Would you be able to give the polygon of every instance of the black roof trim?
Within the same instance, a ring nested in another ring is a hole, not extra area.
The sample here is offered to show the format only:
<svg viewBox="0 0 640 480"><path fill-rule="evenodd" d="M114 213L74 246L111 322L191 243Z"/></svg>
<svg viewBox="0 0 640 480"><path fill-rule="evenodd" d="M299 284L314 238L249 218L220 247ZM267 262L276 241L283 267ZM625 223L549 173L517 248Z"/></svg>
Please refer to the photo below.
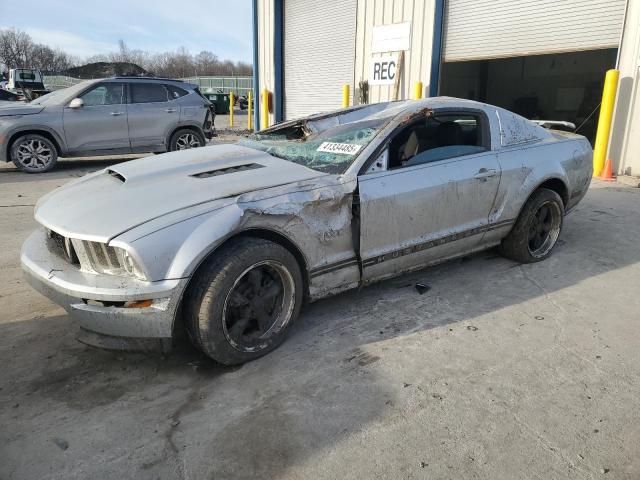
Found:
<svg viewBox="0 0 640 480"><path fill-rule="evenodd" d="M142 76L113 76L107 78L111 79L134 80L154 80L167 82L166 81L181 83L189 83L182 80L169 78L154 77Z"/></svg>

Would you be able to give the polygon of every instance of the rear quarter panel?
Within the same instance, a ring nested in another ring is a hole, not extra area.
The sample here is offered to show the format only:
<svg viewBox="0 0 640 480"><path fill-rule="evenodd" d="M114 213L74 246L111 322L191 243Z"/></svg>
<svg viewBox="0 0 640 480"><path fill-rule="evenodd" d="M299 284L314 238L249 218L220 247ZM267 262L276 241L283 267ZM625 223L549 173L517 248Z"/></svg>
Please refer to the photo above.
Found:
<svg viewBox="0 0 640 480"><path fill-rule="evenodd" d="M500 184L490 218L491 223L506 220L516 220L523 206L533 192L544 182L551 179L561 180L567 188L565 203L566 210L573 208L585 194L588 188L592 174L592 151L589 143L583 136L558 134L553 132L547 139L527 144L499 149L498 158L502 171Z"/></svg>
<svg viewBox="0 0 640 480"><path fill-rule="evenodd" d="M196 123L202 127L204 123L208 108L205 104L203 99L193 92L190 92L188 95L181 97L177 100L181 109L180 122L192 122Z"/></svg>

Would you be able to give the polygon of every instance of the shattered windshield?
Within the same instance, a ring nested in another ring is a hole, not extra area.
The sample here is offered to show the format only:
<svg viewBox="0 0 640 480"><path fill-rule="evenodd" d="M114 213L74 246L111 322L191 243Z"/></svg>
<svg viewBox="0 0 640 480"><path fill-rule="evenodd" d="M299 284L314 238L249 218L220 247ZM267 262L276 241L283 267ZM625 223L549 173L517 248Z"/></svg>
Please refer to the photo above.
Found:
<svg viewBox="0 0 640 480"><path fill-rule="evenodd" d="M391 112L384 112L382 107L371 113L369 106L360 112L354 111L317 120L304 121L266 133L253 135L239 142L240 144L324 173L339 174L344 173L358 155L374 138L377 134L392 118Z"/></svg>

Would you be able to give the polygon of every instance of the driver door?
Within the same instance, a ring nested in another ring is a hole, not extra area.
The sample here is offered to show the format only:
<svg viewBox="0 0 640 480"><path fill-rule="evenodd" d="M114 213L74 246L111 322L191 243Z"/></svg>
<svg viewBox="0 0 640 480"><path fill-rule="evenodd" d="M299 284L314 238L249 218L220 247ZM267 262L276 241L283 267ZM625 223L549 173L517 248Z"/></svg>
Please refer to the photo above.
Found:
<svg viewBox="0 0 640 480"><path fill-rule="evenodd" d="M422 119L400 131L390 141L383 155L385 161L376 163L376 168L358 177L360 210L360 253L363 264L363 282L368 282L392 276L422 267L430 263L477 249L488 226L488 218L496 196L500 178L500 168L495 153L491 151L488 120L484 114L475 114L449 112L445 115L434 115L431 124ZM439 139L437 132L446 132ZM395 138L402 144L394 145Z"/></svg>
<svg viewBox="0 0 640 480"><path fill-rule="evenodd" d="M63 120L66 142L69 150L73 152L108 150L130 151L130 146L124 84L119 82L109 82L97 84L80 96L84 103L82 107L76 108L65 107L63 113Z"/></svg>

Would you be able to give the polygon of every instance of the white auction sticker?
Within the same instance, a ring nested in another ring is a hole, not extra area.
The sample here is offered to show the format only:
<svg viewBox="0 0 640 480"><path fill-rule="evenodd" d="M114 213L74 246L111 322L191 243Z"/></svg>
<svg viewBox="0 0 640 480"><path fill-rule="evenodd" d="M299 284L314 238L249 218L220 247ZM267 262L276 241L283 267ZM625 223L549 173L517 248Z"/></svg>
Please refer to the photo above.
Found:
<svg viewBox="0 0 640 480"><path fill-rule="evenodd" d="M317 151L331 153L335 153L349 155L354 155L361 149L361 145L341 143L323 142L317 149Z"/></svg>

